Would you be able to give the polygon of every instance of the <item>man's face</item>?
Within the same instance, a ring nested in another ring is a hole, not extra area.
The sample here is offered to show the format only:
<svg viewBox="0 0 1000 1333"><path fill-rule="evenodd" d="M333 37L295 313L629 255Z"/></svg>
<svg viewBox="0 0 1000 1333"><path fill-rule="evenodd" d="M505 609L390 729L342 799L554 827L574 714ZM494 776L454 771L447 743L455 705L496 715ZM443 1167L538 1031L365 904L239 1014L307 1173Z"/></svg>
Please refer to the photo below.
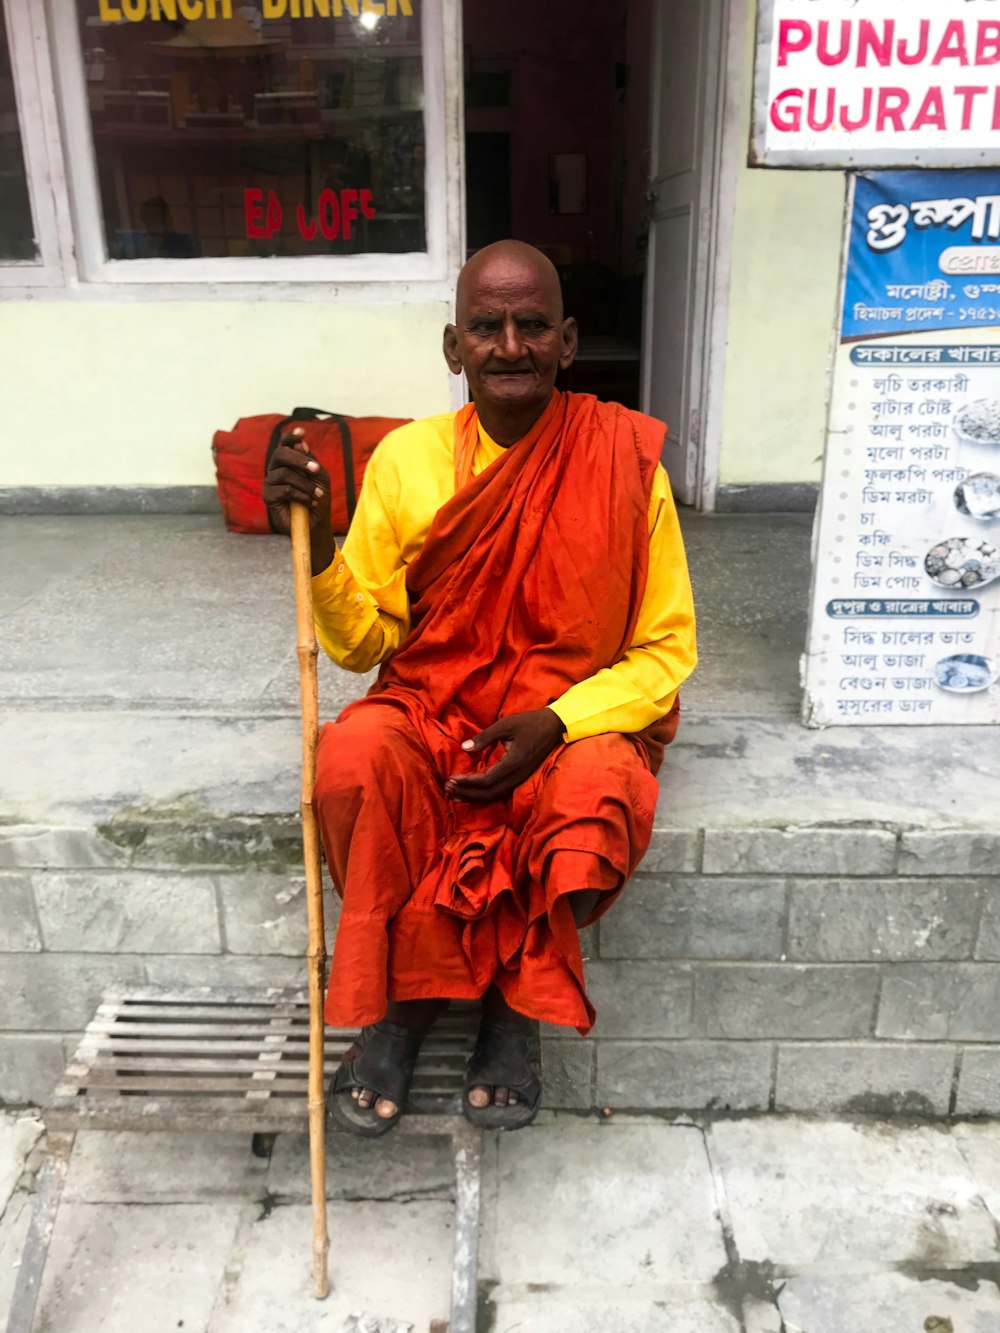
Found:
<svg viewBox="0 0 1000 1333"><path fill-rule="evenodd" d="M465 372L474 404L520 412L531 407L545 408L553 392L557 371L570 365L576 353L577 338L575 321L563 318L561 296L555 276L543 266L515 256L496 256L467 272L459 288L455 323L445 330L444 352L453 373Z"/></svg>

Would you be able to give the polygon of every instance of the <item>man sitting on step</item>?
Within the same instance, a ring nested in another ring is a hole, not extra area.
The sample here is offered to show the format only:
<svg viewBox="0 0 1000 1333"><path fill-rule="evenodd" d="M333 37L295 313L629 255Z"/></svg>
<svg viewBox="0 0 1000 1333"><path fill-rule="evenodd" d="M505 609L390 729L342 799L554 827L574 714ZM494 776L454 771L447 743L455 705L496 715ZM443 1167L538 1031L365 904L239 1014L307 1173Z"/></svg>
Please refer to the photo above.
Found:
<svg viewBox="0 0 1000 1333"><path fill-rule="evenodd" d="M609 909L651 840L661 753L678 725L678 688L696 664L693 603L676 512L659 458L666 428L638 412L555 389L556 374L576 356L577 326L564 315L558 273L539 250L508 240L478 251L459 275L455 323L444 330L444 354L452 373L465 373L473 402L459 411L408 424L385 437L370 462L351 529L340 552L330 532L330 480L297 428L284 435L263 489L275 525L287 531L290 502L310 506L316 626L321 647L341 666L360 673L381 664L376 684L320 732L314 800L328 864L342 903L326 1002L327 1022L363 1030L330 1084L328 1113L357 1134L384 1134L403 1112L420 1042L449 998L482 999L482 1026L466 1078L465 1113L475 1124L516 1129L535 1118L542 1090L531 1059L533 1019L590 1030L596 1014L587 996L578 931Z"/></svg>

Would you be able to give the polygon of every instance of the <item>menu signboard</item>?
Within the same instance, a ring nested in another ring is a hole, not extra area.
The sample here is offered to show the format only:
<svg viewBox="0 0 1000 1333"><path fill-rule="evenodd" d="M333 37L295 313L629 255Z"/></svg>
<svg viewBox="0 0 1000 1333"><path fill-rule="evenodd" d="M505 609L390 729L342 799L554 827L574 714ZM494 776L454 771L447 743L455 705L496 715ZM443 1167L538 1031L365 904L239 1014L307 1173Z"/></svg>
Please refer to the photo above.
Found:
<svg viewBox="0 0 1000 1333"><path fill-rule="evenodd" d="M857 177L853 187L840 339L836 354L820 510L809 639L804 665L804 719L810 724L1000 723L1000 170L871 172Z"/></svg>

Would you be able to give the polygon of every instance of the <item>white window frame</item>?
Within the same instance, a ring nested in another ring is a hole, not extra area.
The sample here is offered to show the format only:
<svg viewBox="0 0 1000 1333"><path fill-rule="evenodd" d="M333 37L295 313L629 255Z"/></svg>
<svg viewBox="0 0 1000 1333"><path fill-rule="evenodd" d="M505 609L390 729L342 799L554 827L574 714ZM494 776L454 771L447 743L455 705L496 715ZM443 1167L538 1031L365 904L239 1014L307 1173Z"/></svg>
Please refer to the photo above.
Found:
<svg viewBox="0 0 1000 1333"><path fill-rule="evenodd" d="M0 259L0 289L48 287L62 287L65 282L65 253L59 238L69 236L69 219L65 207L65 186L58 144L58 124L45 26L40 7L17 0L5 0L0 21L6 20L16 105L37 256L34 260Z"/></svg>
<svg viewBox="0 0 1000 1333"><path fill-rule="evenodd" d="M237 289L279 284L286 290L318 284L328 297L333 284L344 295L371 293L371 284L394 284L394 299L428 299L432 287L444 290L454 275L461 233L460 202L454 160L457 150L446 122L446 91L455 80L454 23L445 21L445 0L420 0L424 95L426 252L293 257L114 260L107 257L95 154L75 0L48 0L51 38L59 96L69 192L77 242L76 253L79 277L84 284L105 284L122 292L184 290L193 296L197 287L225 296L237 295ZM415 286L401 293L399 283Z"/></svg>

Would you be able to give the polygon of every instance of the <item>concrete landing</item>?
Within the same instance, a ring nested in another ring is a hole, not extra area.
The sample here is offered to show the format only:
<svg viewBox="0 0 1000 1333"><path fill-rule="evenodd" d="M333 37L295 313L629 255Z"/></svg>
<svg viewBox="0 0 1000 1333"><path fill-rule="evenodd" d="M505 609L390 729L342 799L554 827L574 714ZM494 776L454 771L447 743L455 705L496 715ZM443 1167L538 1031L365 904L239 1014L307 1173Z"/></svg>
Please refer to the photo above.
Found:
<svg viewBox="0 0 1000 1333"><path fill-rule="evenodd" d="M0 754L0 812L7 823L102 821L119 812L184 806L210 814L278 815L296 808L298 688L288 550L284 539L227 535L214 517L7 518L0 533ZM978 828L989 822L990 790L1000 794L1000 749L993 728L836 728L814 733L799 725L798 659L805 637L809 571L809 518L803 515L685 516L684 525L698 608L701 664L683 693L683 727L663 769L660 823L673 827L870 822ZM351 676L320 657L321 714L328 717L365 691L372 676Z"/></svg>
<svg viewBox="0 0 1000 1333"><path fill-rule="evenodd" d="M488 1136L485 1157L478 1324L480 1333L993 1333L1000 1325L1000 1141L994 1126L968 1124L947 1129L853 1121L598 1118L544 1114L535 1126L518 1134ZM384 1333L436 1333L448 1316L452 1233L450 1147L443 1141L392 1135L374 1145L336 1138L329 1149L332 1296L320 1305L308 1293L311 1228L307 1144L300 1136L279 1136L270 1162L253 1157L247 1140L229 1135L79 1134L43 1280L36 1328L67 1333L164 1333L350 1333L368 1315ZM0 1313L6 1310L27 1218L38 1152L36 1123L0 1115Z"/></svg>

